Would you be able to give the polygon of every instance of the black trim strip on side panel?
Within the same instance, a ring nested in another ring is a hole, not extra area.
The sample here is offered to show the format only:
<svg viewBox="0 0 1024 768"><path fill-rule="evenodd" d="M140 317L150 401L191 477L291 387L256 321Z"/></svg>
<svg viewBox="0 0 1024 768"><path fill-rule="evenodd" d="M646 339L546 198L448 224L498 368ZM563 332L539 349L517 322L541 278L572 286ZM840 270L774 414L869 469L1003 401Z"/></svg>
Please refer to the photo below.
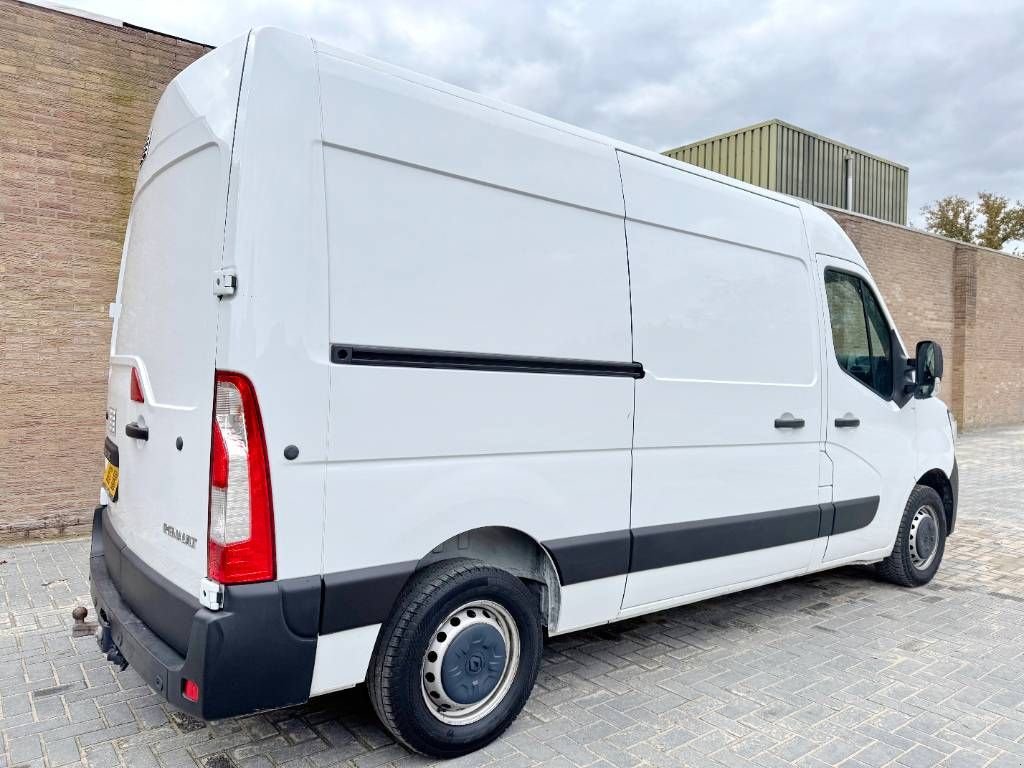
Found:
<svg viewBox="0 0 1024 768"><path fill-rule="evenodd" d="M631 543L631 534L628 529L623 530L571 537L545 541L544 546L550 553L555 564L562 585L569 585L614 576L620 576L628 572Z"/></svg>
<svg viewBox="0 0 1024 768"><path fill-rule="evenodd" d="M818 538L826 537L831 535L834 528L835 521L836 507L834 503L823 503L819 505L821 513L818 532Z"/></svg>
<svg viewBox="0 0 1024 768"><path fill-rule="evenodd" d="M407 561L324 575L320 633L325 634L381 623L386 619L395 601L409 577L415 570L418 561Z"/></svg>
<svg viewBox="0 0 1024 768"><path fill-rule="evenodd" d="M648 527L567 538L543 542L554 559L562 585L569 585L595 579L732 555L854 531L867 526L873 521L878 507L878 496L796 508Z"/></svg>
<svg viewBox="0 0 1024 768"><path fill-rule="evenodd" d="M635 572L699 561L815 539L818 535L821 513L820 505L811 506L662 525L634 529L630 572Z"/></svg>
<svg viewBox="0 0 1024 768"><path fill-rule="evenodd" d="M562 585L567 586L603 578L733 555L845 533L865 527L873 521L878 507L878 496L810 506L562 538L543 542L553 559ZM384 622L406 582L415 570L418 561L407 561L324 575L320 633L326 634Z"/></svg>
<svg viewBox="0 0 1024 768"><path fill-rule="evenodd" d="M879 504L879 497L875 496L840 501L834 502L835 512L835 521L830 535L836 535L851 532L868 526L875 518Z"/></svg>
<svg viewBox="0 0 1024 768"><path fill-rule="evenodd" d="M492 371L573 375L643 378L645 373L641 363L525 356L386 347L332 344L330 348L331 363L348 365L400 367L439 369Z"/></svg>

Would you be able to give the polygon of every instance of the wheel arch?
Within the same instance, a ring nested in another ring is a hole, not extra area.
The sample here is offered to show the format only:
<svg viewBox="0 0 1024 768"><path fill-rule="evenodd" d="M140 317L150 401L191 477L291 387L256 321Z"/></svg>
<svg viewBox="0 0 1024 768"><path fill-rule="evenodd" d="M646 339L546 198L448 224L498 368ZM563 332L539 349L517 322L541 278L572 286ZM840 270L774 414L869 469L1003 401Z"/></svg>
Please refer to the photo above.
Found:
<svg viewBox="0 0 1024 768"><path fill-rule="evenodd" d="M418 561L414 572L439 561L456 558L466 558L480 560L489 565L505 570L523 580L536 591L542 616L546 627L557 626L561 602L561 585L557 570L550 554L535 538L516 528L501 526L483 526L459 533L440 543Z"/></svg>
<svg viewBox="0 0 1024 768"><path fill-rule="evenodd" d="M933 468L924 473L917 481L916 485L921 485L931 488L936 491L942 500L947 530L947 535L952 534L956 520L956 491L953 480L942 470L938 468ZM954 475L957 470L954 466Z"/></svg>

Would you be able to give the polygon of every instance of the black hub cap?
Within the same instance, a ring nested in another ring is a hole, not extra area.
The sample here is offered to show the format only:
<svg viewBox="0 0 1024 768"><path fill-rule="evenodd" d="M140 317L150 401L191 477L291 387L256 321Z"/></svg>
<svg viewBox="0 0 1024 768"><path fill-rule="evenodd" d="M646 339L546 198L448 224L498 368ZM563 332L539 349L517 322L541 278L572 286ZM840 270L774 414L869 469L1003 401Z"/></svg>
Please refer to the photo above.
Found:
<svg viewBox="0 0 1024 768"><path fill-rule="evenodd" d="M459 633L445 653L441 669L441 683L448 697L459 704L467 705L476 703L488 695L498 683L505 667L507 651L503 637L494 627L487 625L474 625Z"/></svg>
<svg viewBox="0 0 1024 768"><path fill-rule="evenodd" d="M930 516L922 519L916 534L916 546L919 557L923 559L929 558L934 551L937 543L937 533L935 523Z"/></svg>

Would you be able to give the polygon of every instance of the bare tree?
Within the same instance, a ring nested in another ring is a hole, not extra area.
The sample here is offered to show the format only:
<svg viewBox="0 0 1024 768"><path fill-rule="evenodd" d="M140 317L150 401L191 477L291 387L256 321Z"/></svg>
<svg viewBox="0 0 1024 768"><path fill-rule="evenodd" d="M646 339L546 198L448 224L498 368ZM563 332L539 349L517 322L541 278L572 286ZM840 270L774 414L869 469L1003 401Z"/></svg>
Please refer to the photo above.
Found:
<svg viewBox="0 0 1024 768"><path fill-rule="evenodd" d="M977 202L955 195L944 197L922 208L926 228L930 231L954 239L998 250L1002 249L1007 242L1024 239L1024 205L1020 201L1013 205L1006 197L987 192L979 192Z"/></svg>

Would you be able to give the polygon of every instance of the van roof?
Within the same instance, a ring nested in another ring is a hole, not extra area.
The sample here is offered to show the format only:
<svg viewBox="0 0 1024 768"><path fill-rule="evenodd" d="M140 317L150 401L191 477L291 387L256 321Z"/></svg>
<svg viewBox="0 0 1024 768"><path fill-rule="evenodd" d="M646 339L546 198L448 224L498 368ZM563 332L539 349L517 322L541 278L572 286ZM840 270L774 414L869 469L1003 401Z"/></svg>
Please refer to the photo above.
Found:
<svg viewBox="0 0 1024 768"><path fill-rule="evenodd" d="M283 41L289 39L297 46L312 46L315 51L431 89L493 109L518 118L670 167L674 168L766 198L797 207L801 211L812 247L823 252L831 252L864 264L853 244L835 221L827 214L809 202L769 190L693 165L669 157L657 152L624 142L451 84L423 74L340 48L313 38L289 32L280 28L267 26L252 29L246 36L250 36L249 45L258 45L264 40L268 49L276 46L269 38L276 38L276 45L292 45Z"/></svg>
<svg viewBox="0 0 1024 768"><path fill-rule="evenodd" d="M772 199L805 208L814 206L801 200L740 181L733 178L673 159L657 152L634 145L477 93L413 71L312 39L312 44L317 51L430 88L474 102L541 125L601 144L669 166L673 166L704 177ZM253 30L258 35L267 28Z"/></svg>

